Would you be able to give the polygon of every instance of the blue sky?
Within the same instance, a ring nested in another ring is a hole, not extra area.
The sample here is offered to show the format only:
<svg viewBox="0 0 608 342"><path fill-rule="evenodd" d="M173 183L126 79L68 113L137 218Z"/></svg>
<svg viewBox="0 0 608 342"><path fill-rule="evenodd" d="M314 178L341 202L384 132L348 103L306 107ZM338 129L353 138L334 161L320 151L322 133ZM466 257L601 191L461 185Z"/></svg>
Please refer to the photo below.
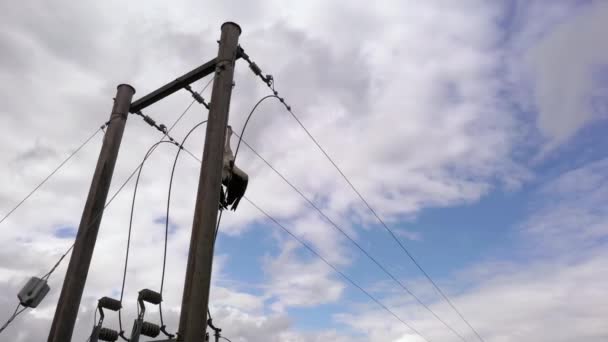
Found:
<svg viewBox="0 0 608 342"><path fill-rule="evenodd" d="M241 44L263 71L274 75L277 90L405 246L487 342L520 341L603 341L607 339L605 285L608 280L607 248L608 155L603 147L608 141L608 50L601 44L608 20L608 6L600 1L381 1L376 3L312 1L288 4L272 0L256 3L233 0L216 4L183 0L169 4L159 1L121 3L113 0L102 3L60 1L51 8L33 1L0 7L6 18L0 25L0 83L7 100L1 114L4 120L0 209L6 212L84 137L106 120L116 83L128 82L137 89L136 99L214 56L220 23L230 18L242 26ZM424 341L244 201L236 212L225 213L216 245L210 307L215 322L232 341L380 341L415 342ZM279 103L267 102L256 112L245 133L245 139L383 266L469 342L479 339L444 301ZM0 227L0 307L8 307L27 276L43 274L74 239L101 140L97 138ZM431 341L461 340L415 301L247 149L243 148L236 163L251 176L247 196ZM139 185L124 306L130 323L138 289L159 287L167 185L175 150L162 147L148 160ZM86 340L97 298L119 294L132 190L130 183L105 212L73 340ZM177 168L172 200L164 309L169 331L177 328L199 165L184 154ZM39 309L26 312L10 329L16 341L40 341L46 338L67 264L67 259L50 279L51 292ZM128 123L111 188L113 193L160 135L132 116ZM229 122L239 133L250 109L268 91L241 62L237 63ZM191 99L180 92L145 111L159 122L170 124ZM196 105L171 133L179 139L208 114ZM202 153L203 128L188 143L189 150ZM193 86L201 90L207 79Z"/></svg>

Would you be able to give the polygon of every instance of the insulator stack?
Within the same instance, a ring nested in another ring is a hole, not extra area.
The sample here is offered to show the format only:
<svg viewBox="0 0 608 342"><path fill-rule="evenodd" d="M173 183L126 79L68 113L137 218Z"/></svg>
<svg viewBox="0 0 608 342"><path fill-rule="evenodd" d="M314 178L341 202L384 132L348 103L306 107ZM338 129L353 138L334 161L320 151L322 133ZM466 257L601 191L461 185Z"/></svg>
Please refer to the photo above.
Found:
<svg viewBox="0 0 608 342"><path fill-rule="evenodd" d="M144 321L141 326L141 335L147 336L152 338L157 337L160 333L160 326L157 325L149 322Z"/></svg>
<svg viewBox="0 0 608 342"><path fill-rule="evenodd" d="M108 341L113 342L117 340L120 335L117 331L107 328L103 327L103 323L105 318L104 308L105 309L116 312L122 308L122 305L120 301L109 297L103 297L98 300L97 310L98 309L100 317L99 320L94 327L89 339L92 342L104 341Z"/></svg>
<svg viewBox="0 0 608 342"><path fill-rule="evenodd" d="M162 296L160 293L153 291L149 289L144 289L139 292L139 298L142 300L152 304L157 305L161 303L162 301Z"/></svg>
<svg viewBox="0 0 608 342"><path fill-rule="evenodd" d="M111 329L105 328L101 328L99 332L99 337L98 335L99 340L104 341L108 341L113 342L118 340L119 334L117 331Z"/></svg>
<svg viewBox="0 0 608 342"><path fill-rule="evenodd" d="M122 307L121 302L118 300L112 298L106 297L101 297L103 298L99 299L98 305L99 307L113 311L117 311L121 309Z"/></svg>
<svg viewBox="0 0 608 342"><path fill-rule="evenodd" d="M167 334L165 330L156 324L144 321L145 312L146 312L145 302L155 305L159 305L162 301L162 295L155 291L148 289L144 289L139 292L138 298L139 308L139 313L137 318L134 323L130 341L133 342L139 342L141 335L153 338L158 336L162 330L167 336L171 337L171 335Z"/></svg>

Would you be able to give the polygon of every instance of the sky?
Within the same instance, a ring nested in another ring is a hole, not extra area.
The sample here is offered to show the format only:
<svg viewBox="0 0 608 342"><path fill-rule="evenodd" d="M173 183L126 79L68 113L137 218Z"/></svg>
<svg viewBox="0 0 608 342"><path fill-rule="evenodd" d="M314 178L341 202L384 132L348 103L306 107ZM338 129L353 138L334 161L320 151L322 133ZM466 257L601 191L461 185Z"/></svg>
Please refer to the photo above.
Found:
<svg viewBox="0 0 608 342"><path fill-rule="evenodd" d="M608 154L600 148L608 142L608 48L601 44L608 20L608 3L601 1L380 0L372 3L360 1L158 1L42 1L0 2L0 82L2 130L0 141L0 214L4 215L108 118L118 83L128 83L136 89L135 100L216 56L221 23L232 20L241 26L240 44L265 73L273 75L276 87L298 117L410 253L486 342L525 341L607 341L608 267ZM280 103L270 99L259 106L245 132L245 140L353 240L346 237L246 147L239 152L237 165L251 177L247 196L358 286L350 283L246 201L223 215L215 250L209 308L215 323L233 342L314 341L479 341L473 330L450 307ZM73 242L102 141L101 132L0 226L0 322L8 318L17 302L16 294L30 276L43 276ZM175 148L165 143L146 162L139 185L123 306L124 323L128 332L136 315L138 290L160 287L167 189ZM97 300L104 296L119 297L134 182L129 183L104 213L72 341L85 341L90 333ZM163 314L169 331L177 330L200 164L185 154L178 162L172 196ZM46 340L68 262L67 257L49 280L51 290L38 308L24 312L0 337L18 342L36 342ZM110 191L112 195L138 165L149 147L163 136L137 117L129 116ZM252 106L270 91L241 61L237 61L229 124L239 133ZM143 111L159 122L170 125L192 100L184 90ZM179 139L208 115L203 107L195 104L170 134ZM197 130L185 146L201 157L205 130ZM117 315L108 314L104 325L117 330ZM149 308L145 319L158 323L157 308ZM192 86L199 91L210 81L207 77ZM395 280L364 254L372 256ZM402 289L404 284L423 304ZM447 323L442 324L425 306ZM210 86L202 94L210 99ZM383 304L371 300L361 288Z"/></svg>

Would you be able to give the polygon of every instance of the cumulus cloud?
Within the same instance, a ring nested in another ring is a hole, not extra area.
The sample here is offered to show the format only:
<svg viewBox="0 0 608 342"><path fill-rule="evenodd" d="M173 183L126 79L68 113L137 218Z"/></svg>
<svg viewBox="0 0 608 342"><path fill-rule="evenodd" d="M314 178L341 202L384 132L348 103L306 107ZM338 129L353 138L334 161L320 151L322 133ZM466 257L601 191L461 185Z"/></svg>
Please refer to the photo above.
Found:
<svg viewBox="0 0 608 342"><path fill-rule="evenodd" d="M410 219L423 209L475 202L497 187L515 188L527 179L528 171L513 156L525 125L511 110L511 99L504 96L510 76L502 73L505 53L498 21L504 13L502 6L482 1L386 1L376 7L358 0L338 5L321 0L285 5L280 1L203 3L199 1L91 2L56 1L51 4L25 0L18 5L2 3L0 29L0 92L6 95L0 112L5 130L1 136L0 207L10 208L85 137L107 120L115 85L126 81L137 87L137 98L214 56L220 23L229 15L243 26L242 46L266 72L275 75L276 85L305 124L387 222ZM290 310L341 302L347 287L323 264L304 255L299 247L276 235L261 213L244 203L237 212L225 214L219 237L241 238L255 226L270 237L269 248L251 256L261 271L261 291L234 285L240 275L224 266L231 256L218 249L211 293L211 312L233 341L385 341L418 341L409 331L367 303L333 318L340 328L302 331L290 315ZM0 302L5 308L28 276L43 274L72 241L56 234L58 227L77 227L100 145L100 135L5 223L0 238ZM248 127L244 138L332 218L358 239L360 229L376 229L375 220L278 102L264 103ZM581 303L590 303L605 272L594 277L587 270L603 266L597 253L577 262L564 261L561 273L544 260L522 270L494 274L474 281L476 292L455 291L454 300L491 341L508 340L508 326L541 342L540 329L583 311L582 307L562 308L563 316L547 319L540 317L551 305L550 296L516 320L506 316L525 307L522 297L505 304L500 294L537 293L549 287L544 278L563 283L560 296L578 281L588 280ZM138 193L124 305L128 332L136 307L137 290L159 287L164 227L157 222L164 212L173 147L161 146L146 164ZM337 265L356 268L350 246L278 177L244 147L237 164L251 175L248 196ZM85 340L91 328L95 303L100 296L119 295L132 187L130 183L105 212L73 340ZM199 165L185 156L179 164L173 191L164 306L168 326L177 328ZM51 279L51 292L39 309L26 313L7 331L17 341L41 341L46 337L67 263L63 263ZM133 116L128 122L110 194L114 192L160 135ZM569 136L591 116L548 124L546 108L552 109L562 91L541 90L554 81L552 71L538 67L539 110L539 129L550 136ZM239 61L229 123L239 132L252 105L267 91ZM385 293L382 297L428 335L450 341L443 329L408 302ZM186 92L176 94L145 111L159 121L169 125L191 99ZM530 234L569 230L551 224L553 207L545 207L523 225ZM533 67L562 47L562 38L549 38L529 55ZM171 133L178 138L207 116L198 106ZM582 325L569 335L554 329L553 340L574 335L595 338L605 333L601 327ZM591 33L598 26L590 22L574 33L569 25L554 33L560 36ZM186 145L201 154L204 130L198 131ZM591 50L572 72L589 72L581 65L602 60ZM570 103L579 103L589 88L581 83L572 92ZM429 298L433 308L457 324L447 308ZM425 235L402 231L399 235L423 244ZM558 68L568 59L559 57L551 67ZM150 309L151 320L156 320L156 310ZM579 43L582 51L592 46ZM194 85L201 90L205 80ZM601 196L586 205L599 203ZM108 323L116 327L115 316Z"/></svg>
<svg viewBox="0 0 608 342"><path fill-rule="evenodd" d="M475 287L467 292L452 296L453 302L466 316L486 341L512 341L523 340L546 341L573 341L582 338L589 341L603 341L608 335L608 331L602 321L606 314L604 299L600 294L608 275L605 252L596 250L574 260L539 260L530 264L512 264L499 269L489 263L482 276L474 279ZM339 315L336 319L369 336L371 341L419 341L412 332L381 310L370 306L356 314ZM415 305L403 305L400 300L393 299L388 306L431 340L458 341L457 337L435 320L422 314ZM439 302L430 307L440 316L445 318L468 340L475 340L475 336L455 315L449 308Z"/></svg>
<svg viewBox="0 0 608 342"><path fill-rule="evenodd" d="M283 311L288 307L310 307L320 304L333 302L340 299L344 286L341 282L336 280L337 275L333 274L333 270L328 267L320 260L316 260L312 262L301 261L294 253L294 249L298 247L294 241L286 242L280 255L271 260L267 260L264 269L268 273L270 280L270 285L268 291L269 296L276 298L271 307L278 312Z"/></svg>
<svg viewBox="0 0 608 342"><path fill-rule="evenodd" d="M576 1L553 2L543 1L535 1L528 3L518 2L519 11L514 14L514 22L525 22L515 34L512 43L514 47L512 56L522 77L528 81L523 84L518 82L517 86L523 86L524 92L530 90L529 94L521 94L521 99L529 105L528 109L537 114L537 126L546 141L541 153L547 153L564 143L586 125L594 121L606 118L606 101L607 97L606 68L608 64L608 50L597 44L603 31L608 13L608 6L602 2L591 2L584 5Z"/></svg>

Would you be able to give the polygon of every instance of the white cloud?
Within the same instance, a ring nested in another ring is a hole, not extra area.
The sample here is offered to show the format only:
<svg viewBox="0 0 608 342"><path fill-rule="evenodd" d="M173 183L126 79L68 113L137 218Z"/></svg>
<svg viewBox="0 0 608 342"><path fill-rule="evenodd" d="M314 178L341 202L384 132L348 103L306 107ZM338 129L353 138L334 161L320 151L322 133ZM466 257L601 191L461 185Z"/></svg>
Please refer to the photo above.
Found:
<svg viewBox="0 0 608 342"><path fill-rule="evenodd" d="M515 52L522 55L512 54L523 78L532 85L528 88L520 83L516 86L533 90L531 95L520 92L531 104L531 108L537 112L537 126L547 142L541 153L546 153L564 143L586 125L596 120L606 118L606 110L607 86L600 73L608 64L608 49L597 43L602 37L608 15L608 6L603 2L599 1L581 5L574 1L555 2L538 1L528 4L520 3L522 12L517 15L526 18L514 39Z"/></svg>
<svg viewBox="0 0 608 342"><path fill-rule="evenodd" d="M608 335L608 331L602 322L607 312L605 298L601 294L608 275L607 254L597 249L594 253L586 253L577 260L559 260L543 259L525 264L512 264L505 268L497 268L490 263L484 275L473 280L476 285L464 293L450 296L454 303L464 314L485 340L494 342L527 340L540 341L574 341L582 338L588 341L603 341ZM417 341L406 328L385 312L371 305L352 314L345 314L335 317L340 321L363 333L369 334L371 341ZM392 310L431 340L458 341L457 337L431 317L422 314L417 306L400 304L401 300L395 298L387 304ZM473 334L445 304L436 303L430 306L440 317L444 317L468 340L476 340Z"/></svg>
<svg viewBox="0 0 608 342"><path fill-rule="evenodd" d="M338 277L328 266L318 259L308 262L302 260L296 255L297 243L293 241L286 241L280 255L275 257L269 258L265 261L264 269L269 278L269 285L266 293L272 301L271 308L276 311L281 312L290 307L310 307L339 300L343 292L345 286Z"/></svg>
<svg viewBox="0 0 608 342"><path fill-rule="evenodd" d="M22 6L0 5L5 17L0 26L0 91L7 95L0 113L5 120L1 142L0 206L7 209L48 173L81 138L106 121L116 83L129 82L143 95L215 54L219 24L230 14L243 26L242 44L258 64L275 76L278 88L311 131L383 217L392 223L428 207L455 205L476 201L499 183L519 185L527 172L511 159L520 128L502 95L500 31L495 22L501 11L497 5L475 0L454 3L442 1L386 1L381 7L355 1L338 5L320 1L288 4L270 1L254 5L239 1L217 4L189 1L168 4L160 1L95 3L59 1L52 4L25 1ZM360 334L333 330L301 332L293 326L287 310L341 301L345 287L325 265L301 257L291 242L276 238L279 255L267 255L262 296L229 286L232 275L217 258L212 293L213 316L239 341L401 340L416 341L377 311ZM100 144L98 138L5 223L0 238L0 301L9 304L26 276L43 273L71 241L52 236L57 225L77 226ZM375 222L333 169L278 104L265 104L252 121L245 138L354 237L360 228ZM136 205L132 249L125 296L126 317L133 317L138 289L159 287L163 226L152 222L163 215L173 149L162 145L146 164ZM310 215L305 202L244 148L237 163L252 176L248 195L332 261L344 267L352 264L351 250L320 217ZM73 340L84 340L90 329L92 310L97 298L119 291L132 185L116 199L104 217ZM199 166L184 157L178 167L171 212L177 230L170 236L165 298L168 325L176 328ZM132 116L128 123L113 182L111 194L139 162L147 148L161 136ZM17 341L40 341L46 337L65 268L65 262L51 279L52 292L38 311L23 316L10 331ZM230 121L239 130L250 107L267 90L239 63ZM238 236L264 217L244 203L237 212L225 215L222 233ZM145 111L161 122L170 123L190 99L184 91ZM492 337L498 323L484 323L482 313L487 313L466 297L457 300ZM173 132L177 138L207 115L197 106ZM203 129L189 143L190 150L200 154ZM435 332L436 327L421 316L419 324ZM501 297L488 284L487 297Z"/></svg>
<svg viewBox="0 0 608 342"><path fill-rule="evenodd" d="M608 279L608 257L605 240L608 235L608 217L602 208L607 199L605 174L608 163L605 159L565 172L552 180L545 182L531 202L532 215L521 224L520 237L522 241L513 251L514 257L478 263L462 271L449 283L440 285L455 304L486 341L574 341L582 339L589 341L604 341L608 335L608 330L603 322L608 308L603 290ZM334 316L337 320L369 336L370 341L416 341L411 332L376 306L368 304ZM384 303L421 333L432 340L455 341L459 339L421 308L383 282L374 293L385 293ZM469 340L475 340L473 333L435 293L425 293L423 299L441 317ZM419 285L428 285L423 279L414 284L415 292L419 292Z"/></svg>
<svg viewBox="0 0 608 342"><path fill-rule="evenodd" d="M552 199L549 203L538 205L527 221L522 224L523 233L529 238L533 238L535 243L544 245L543 252L554 252L555 247L563 253L572 253L575 246L574 252L578 252L582 248L588 248L597 245L600 240L608 234L608 213L604 205L608 199L608 180L605 175L608 168L608 159L602 159L564 173L542 188L542 195Z"/></svg>

